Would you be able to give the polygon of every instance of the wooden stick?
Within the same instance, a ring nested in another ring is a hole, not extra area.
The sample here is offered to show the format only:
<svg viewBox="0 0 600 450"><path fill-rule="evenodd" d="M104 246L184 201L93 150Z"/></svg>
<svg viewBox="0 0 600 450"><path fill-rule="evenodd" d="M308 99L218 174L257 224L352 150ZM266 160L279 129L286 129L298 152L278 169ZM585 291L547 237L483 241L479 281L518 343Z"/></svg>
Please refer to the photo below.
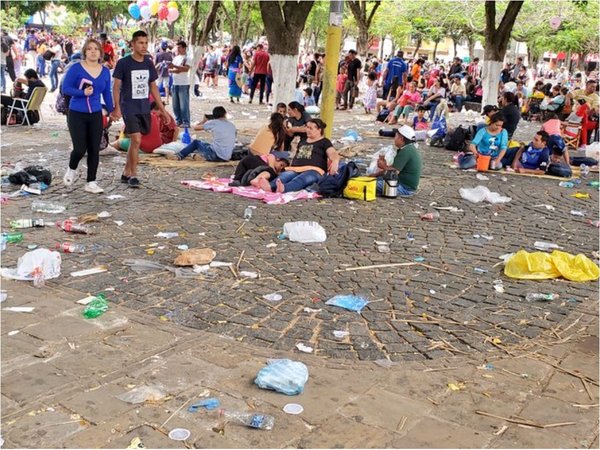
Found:
<svg viewBox="0 0 600 450"><path fill-rule="evenodd" d="M580 378L580 380L583 385L590 400L594 400L593 396L590 390L587 382L582 378Z"/></svg>
<svg viewBox="0 0 600 450"><path fill-rule="evenodd" d="M568 422L549 424L544 424L546 425L536 423L528 420L518 420L504 417L496 415L482 411L476 410L475 413L481 415L499 419L509 422L543 429L569 425L575 425L577 422Z"/></svg>
<svg viewBox="0 0 600 450"><path fill-rule="evenodd" d="M235 233L237 233L244 227L247 222L246 219L235 231Z"/></svg>
<svg viewBox="0 0 600 450"><path fill-rule="evenodd" d="M595 386L599 386L599 382L590 377L589 376L581 375L575 373L550 362L542 358L532 358L528 356L525 356L531 359L535 359L543 362L563 372L580 379L584 378L587 381L595 385Z"/></svg>
<svg viewBox="0 0 600 450"><path fill-rule="evenodd" d="M457 367L450 367L448 368L432 368L423 370L423 372L436 372L441 371L454 370L459 368Z"/></svg>
<svg viewBox="0 0 600 450"><path fill-rule="evenodd" d="M399 263L381 264L366 266L361 266L351 267L343 269L336 269L335 272L366 270L382 268L398 267L405 266L413 266L415 265L420 266L452 275L460 278L467 279L465 276L448 271L437 267L422 263L418 262L408 262L404 263Z"/></svg>
<svg viewBox="0 0 600 450"><path fill-rule="evenodd" d="M243 257L245 253L245 249L244 251L243 249L238 260L235 267L237 272L239 273L239 267L243 258Z"/></svg>

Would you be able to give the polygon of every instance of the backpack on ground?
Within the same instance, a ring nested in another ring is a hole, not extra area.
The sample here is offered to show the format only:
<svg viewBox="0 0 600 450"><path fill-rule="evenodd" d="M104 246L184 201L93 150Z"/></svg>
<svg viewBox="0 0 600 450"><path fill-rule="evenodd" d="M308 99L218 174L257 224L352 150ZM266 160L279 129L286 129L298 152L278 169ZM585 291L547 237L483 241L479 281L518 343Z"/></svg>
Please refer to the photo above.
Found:
<svg viewBox="0 0 600 450"><path fill-rule="evenodd" d="M376 121L382 122L386 122L385 121L390 113L390 110L387 108L383 108L377 116L376 119Z"/></svg>
<svg viewBox="0 0 600 450"><path fill-rule="evenodd" d="M447 134L444 139L445 149L458 152L464 151L466 147L466 143L468 136L468 131L460 125L452 132Z"/></svg>
<svg viewBox="0 0 600 450"><path fill-rule="evenodd" d="M331 175L327 174L322 177L320 181L314 184L309 189L317 192L324 197L341 197L344 189L347 184L349 179L359 175L359 171L357 166L352 160L347 163L340 163L337 175Z"/></svg>

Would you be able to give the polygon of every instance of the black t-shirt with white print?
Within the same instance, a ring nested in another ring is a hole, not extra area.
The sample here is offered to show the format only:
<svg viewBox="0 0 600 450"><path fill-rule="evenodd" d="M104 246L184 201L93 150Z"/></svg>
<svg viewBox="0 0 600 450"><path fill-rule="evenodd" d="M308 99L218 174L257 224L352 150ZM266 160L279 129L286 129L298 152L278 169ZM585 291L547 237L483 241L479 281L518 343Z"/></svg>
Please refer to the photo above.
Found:
<svg viewBox="0 0 600 450"><path fill-rule="evenodd" d="M291 165L292 167L307 166L313 166L321 168L324 172L327 171L327 165L328 157L326 151L333 146L330 140L326 138L323 138L315 142L309 144L305 139L299 142L296 153L293 158Z"/></svg>

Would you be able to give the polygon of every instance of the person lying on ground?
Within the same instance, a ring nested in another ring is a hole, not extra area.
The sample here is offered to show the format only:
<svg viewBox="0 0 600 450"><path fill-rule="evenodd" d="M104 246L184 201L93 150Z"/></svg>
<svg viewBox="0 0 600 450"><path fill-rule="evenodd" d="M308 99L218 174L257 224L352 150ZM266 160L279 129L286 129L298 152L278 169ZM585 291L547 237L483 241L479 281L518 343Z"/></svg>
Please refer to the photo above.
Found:
<svg viewBox="0 0 600 450"><path fill-rule="evenodd" d="M287 136L284 116L277 112L270 115L270 123L260 128L257 134L249 146L252 155L265 155L275 150L282 150Z"/></svg>
<svg viewBox="0 0 600 450"><path fill-rule="evenodd" d="M517 150L515 155L511 158L507 153L502 162L506 167L506 171L515 171L519 173L540 174L545 174L549 162L550 154L548 147L549 136L547 132L540 130L535 135L531 143L527 146L523 145ZM513 159L511 167L509 159Z"/></svg>
<svg viewBox="0 0 600 450"><path fill-rule="evenodd" d="M170 143L176 140L178 135L179 131L174 118L171 114L167 112L169 119L165 120L164 116L160 113L155 101L152 101L151 106L150 121L151 125L150 132L142 137L139 149L146 153L153 153L156 149L165 144ZM114 148L123 151L129 151L130 140L126 135L123 128L121 135L117 140L110 144Z"/></svg>
<svg viewBox="0 0 600 450"><path fill-rule="evenodd" d="M187 146L177 153L167 156L168 159L177 160L185 159L188 155L192 155L192 159L203 159L210 162L217 162L230 161L235 144L237 131L235 125L227 119L225 107L218 106L213 109L212 116L205 115L204 119L192 127L196 131L210 131L213 136L213 142L209 143L204 141L195 139Z"/></svg>
<svg viewBox="0 0 600 450"><path fill-rule="evenodd" d="M490 170L500 170L502 167L502 159L507 150L508 142L508 136L507 131L503 128L504 118L502 113L498 112L492 117L488 126L479 130L469 145L468 151L463 155L459 156L458 161L459 168L464 169L469 169L476 166L476 158L480 155L491 156Z"/></svg>
<svg viewBox="0 0 600 450"><path fill-rule="evenodd" d="M559 119L556 113L549 113L548 118L542 125L542 130L549 134L548 147L551 153L557 147L563 156L566 164L569 165L569 152L566 146L562 135L563 123Z"/></svg>
<svg viewBox="0 0 600 450"><path fill-rule="evenodd" d="M321 119L310 119L306 124L306 138L300 142L288 168L274 181L260 180L259 187L265 191L281 193L299 191L319 181L326 172L332 175L337 174L340 158L330 140L324 137L324 132L326 125Z"/></svg>
<svg viewBox="0 0 600 450"><path fill-rule="evenodd" d="M397 152L392 165L388 165L383 154L381 154L377 162L378 171L371 175L378 177L377 182L377 194L382 195L384 185L383 174L390 170L398 172L398 194L405 196L413 195L417 190L419 185L422 169L422 162L420 154L414 144L415 140L415 133L413 129L406 125L395 130L394 144L397 148Z"/></svg>
<svg viewBox="0 0 600 450"><path fill-rule="evenodd" d="M289 164L290 156L289 152L275 151L271 153L263 155L248 155L241 160L236 168L232 181L228 184L233 187L242 186L247 186L252 185L256 187L260 187L259 180L264 178L268 181L274 180Z"/></svg>

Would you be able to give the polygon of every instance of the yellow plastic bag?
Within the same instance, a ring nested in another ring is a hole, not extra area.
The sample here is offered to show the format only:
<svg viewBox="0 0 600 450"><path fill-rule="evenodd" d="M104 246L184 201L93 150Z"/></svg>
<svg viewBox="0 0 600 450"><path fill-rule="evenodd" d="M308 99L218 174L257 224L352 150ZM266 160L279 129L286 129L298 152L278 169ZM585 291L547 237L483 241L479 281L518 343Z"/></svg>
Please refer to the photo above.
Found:
<svg viewBox="0 0 600 450"><path fill-rule="evenodd" d="M542 252L535 252L531 253L521 250L512 257L506 263L504 272L508 277L520 279L547 279L561 277L573 281L586 281L597 280L600 276L600 268L583 254L573 255L561 251L555 250L550 254Z"/></svg>

